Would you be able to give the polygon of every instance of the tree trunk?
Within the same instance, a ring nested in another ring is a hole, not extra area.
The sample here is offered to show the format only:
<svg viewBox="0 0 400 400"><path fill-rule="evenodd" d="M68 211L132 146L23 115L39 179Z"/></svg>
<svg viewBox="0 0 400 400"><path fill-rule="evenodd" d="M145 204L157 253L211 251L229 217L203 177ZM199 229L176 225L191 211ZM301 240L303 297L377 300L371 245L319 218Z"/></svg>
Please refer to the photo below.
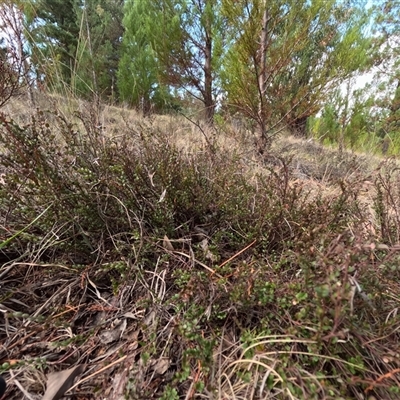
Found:
<svg viewBox="0 0 400 400"><path fill-rule="evenodd" d="M152 105L151 100L147 94L140 99L140 110L142 113L144 117L149 117L151 114L152 109Z"/></svg>
<svg viewBox="0 0 400 400"><path fill-rule="evenodd" d="M215 104L213 99L212 90L212 37L208 27L207 27L205 48L204 49L205 56L204 67L204 75L205 79L204 86L204 98L205 114L206 120L209 125L213 124L215 108Z"/></svg>
<svg viewBox="0 0 400 400"><path fill-rule="evenodd" d="M400 124L399 114L400 106L400 80L398 80L394 96L389 108L390 111L386 121L390 128L391 129L395 129L397 130Z"/></svg>
<svg viewBox="0 0 400 400"><path fill-rule="evenodd" d="M258 151L262 154L265 150L268 144L267 135L266 122L265 109L266 103L265 99L266 87L267 76L266 65L266 57L268 37L267 27L268 23L268 11L265 3L262 21L258 59L259 60L257 68L258 90L259 94L258 117L258 128L259 132L258 145Z"/></svg>
<svg viewBox="0 0 400 400"><path fill-rule="evenodd" d="M93 54L91 39L91 35L88 18L87 11L88 8L85 0L84 5L84 15L86 22L86 30L88 47L91 63L93 86L95 100L99 95L97 80L97 75L95 69L94 59Z"/></svg>
<svg viewBox="0 0 400 400"><path fill-rule="evenodd" d="M307 135L307 124L308 116L304 116L302 117L293 119L293 120L289 122L289 126L290 130L293 135L298 137L305 138Z"/></svg>

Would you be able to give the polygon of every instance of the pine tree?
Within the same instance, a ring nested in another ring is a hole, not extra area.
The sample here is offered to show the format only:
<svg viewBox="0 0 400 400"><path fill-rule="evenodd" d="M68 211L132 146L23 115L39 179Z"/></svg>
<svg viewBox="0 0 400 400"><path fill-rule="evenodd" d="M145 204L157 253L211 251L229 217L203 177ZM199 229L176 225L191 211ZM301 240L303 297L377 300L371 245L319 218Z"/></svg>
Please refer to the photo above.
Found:
<svg viewBox="0 0 400 400"><path fill-rule="evenodd" d="M100 97L104 100L116 100L117 94L115 90L117 69L119 60L120 42L123 32L122 22L123 12L123 0L83 0L82 7L78 9L77 13L80 29L77 51L75 61L73 79L73 86L81 95L88 96L94 94Z"/></svg>
<svg viewBox="0 0 400 400"><path fill-rule="evenodd" d="M124 99L129 97L136 103L140 97L145 105L150 102L155 93L160 92L168 93L173 87L182 93L189 94L203 103L205 112L205 119L212 124L215 108L217 92L216 82L221 61L223 34L223 29L220 17L219 1L213 0L128 0L125 7L123 51L119 72L119 86Z"/></svg>
<svg viewBox="0 0 400 400"><path fill-rule="evenodd" d="M32 0L30 4L25 10L30 28L30 34L29 38L30 42L32 63L35 65L36 73L39 80L51 87L59 90L65 86L70 84L72 79L79 36L79 27L77 13L79 7L82 7L80 0Z"/></svg>
<svg viewBox="0 0 400 400"><path fill-rule="evenodd" d="M124 9L123 25L125 29L123 36L121 58L119 64L117 75L117 83L121 100L139 109L146 115L151 111L152 105L157 97L162 97L159 92L168 91L160 85L159 76L159 65L151 41L152 33L155 23L158 23L156 10L153 6L151 1L145 0L127 0Z"/></svg>
<svg viewBox="0 0 400 400"><path fill-rule="evenodd" d="M376 54L376 65L379 65L375 78L378 83L377 104L381 109L384 117L382 123L382 132L391 137L392 140L400 136L400 0L386 0L379 3L375 8L375 22Z"/></svg>
<svg viewBox="0 0 400 400"><path fill-rule="evenodd" d="M33 0L25 10L29 25L30 36L31 58L35 66L37 78L41 83L51 89L59 91L70 90L75 94L84 97L100 96L104 99L116 98L115 89L116 73L119 60L119 48L123 30L122 25L122 0Z"/></svg>
<svg viewBox="0 0 400 400"><path fill-rule="evenodd" d="M232 109L245 115L257 123L259 135L259 149L261 153L269 143L272 133L288 125L292 130L304 134L307 118L317 112L326 100L331 89L337 87L354 72L363 67L367 61L366 54L369 42L363 34L363 29L368 21L360 8L351 9L339 2L333 0L293 1L286 2L279 0L268 2L264 0L243 1L223 0L224 12L229 20L230 32L232 45L225 60L224 71L224 87L228 103Z"/></svg>
<svg viewBox="0 0 400 400"><path fill-rule="evenodd" d="M159 29L153 40L157 56L162 66L162 78L164 82L186 92L203 103L204 107L204 115L207 122L212 125L215 111L217 94L219 89L216 84L219 79L221 66L224 50L224 20L221 14L221 2L217 0L201 0L171 1L159 1L159 10L162 20L161 26L167 27L167 32L163 32L164 28Z"/></svg>

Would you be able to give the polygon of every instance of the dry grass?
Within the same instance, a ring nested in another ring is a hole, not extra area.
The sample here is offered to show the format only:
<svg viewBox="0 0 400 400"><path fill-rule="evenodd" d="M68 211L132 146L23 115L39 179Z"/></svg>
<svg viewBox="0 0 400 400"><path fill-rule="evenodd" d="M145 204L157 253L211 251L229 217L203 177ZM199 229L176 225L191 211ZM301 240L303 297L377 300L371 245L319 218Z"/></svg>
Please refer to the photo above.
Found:
<svg viewBox="0 0 400 400"><path fill-rule="evenodd" d="M267 158L257 158L250 135L223 124L214 129L194 125L182 117L160 116L144 119L132 111L51 97L41 99L38 111L26 110L23 100L9 103L1 119L0 136L1 147L0 224L0 371L9 383L7 399L42 398L49 373L85 364L86 368L69 393L71 399L366 399L399 399L399 297L400 179L396 160L381 160L364 155L339 154L311 142L280 135Z"/></svg>

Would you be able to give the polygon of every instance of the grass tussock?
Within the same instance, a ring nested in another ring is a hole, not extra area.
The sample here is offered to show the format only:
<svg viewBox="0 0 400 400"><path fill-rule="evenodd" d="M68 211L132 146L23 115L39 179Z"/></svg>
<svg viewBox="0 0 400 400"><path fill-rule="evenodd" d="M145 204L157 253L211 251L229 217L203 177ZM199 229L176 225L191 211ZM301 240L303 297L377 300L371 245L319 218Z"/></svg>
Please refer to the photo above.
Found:
<svg viewBox="0 0 400 400"><path fill-rule="evenodd" d="M228 127L217 132L199 131L166 118L143 123L110 117L90 108L72 113L39 109L24 123L7 114L0 115L0 244L1 313L0 332L0 370L10 382L9 398L21 398L20 387L35 395L43 393L47 374L81 364L88 365L71 398L192 399L394 399L400 396L398 343L400 199L399 171L393 159L368 168L365 158L342 157L336 169L329 154L322 163L323 150L287 154L280 144L268 160L254 162L247 140ZM299 164L308 164L308 173L299 176Z"/></svg>

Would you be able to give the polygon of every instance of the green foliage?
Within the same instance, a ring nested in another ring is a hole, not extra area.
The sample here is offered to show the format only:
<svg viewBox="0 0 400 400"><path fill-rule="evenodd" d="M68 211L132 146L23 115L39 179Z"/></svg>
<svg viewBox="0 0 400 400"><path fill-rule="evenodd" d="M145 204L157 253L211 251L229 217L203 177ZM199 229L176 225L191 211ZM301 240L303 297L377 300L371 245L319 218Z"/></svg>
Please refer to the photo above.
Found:
<svg viewBox="0 0 400 400"><path fill-rule="evenodd" d="M26 17L26 27L29 32L31 57L39 84L59 91L68 90L79 96L123 101L147 114L179 109L195 113L201 102L206 121L212 122L218 101L231 113L241 113L256 124L264 146L277 133L287 125L292 132L304 135L309 124L308 119L330 103L335 92L345 80L375 64L394 62L395 56L378 51L384 40L377 36L373 41L369 32L371 12L365 10L364 4L356 1L344 4L335 0L285 3L279 0L268 4L259 0L250 2L236 1L148 0L128 1L123 4L121 0L72 0L61 3L57 0L32 1L24 10ZM342 146L349 143L351 147L363 146L375 133L363 128L368 125L367 111L362 118L358 110L351 123L347 114L345 124L339 120L340 134L331 131L329 140L336 136ZM388 147L386 142L391 142L389 154L396 150L395 102L394 98L388 121L379 127L390 137L381 146ZM396 25L393 19L375 11L377 25L395 37ZM396 5L391 1L389 15L396 14Z"/></svg>
<svg viewBox="0 0 400 400"><path fill-rule="evenodd" d="M339 139L340 130L339 119L336 112L335 107L331 104L327 104L324 108L321 114L321 117L313 119L310 125L310 129L317 138L326 144L330 144L337 143Z"/></svg>
<svg viewBox="0 0 400 400"><path fill-rule="evenodd" d="M52 0L37 0L30 3L26 10L28 36L31 50L31 58L38 82L43 86L61 93L72 91L77 96L87 98L98 96L106 100L115 100L116 70L119 57L120 38L122 34L122 0L107 1L103 0L70 0L66 1Z"/></svg>
<svg viewBox="0 0 400 400"><path fill-rule="evenodd" d="M369 19L359 6L354 6L351 13L339 2L333 1L294 2L291 4L276 2L266 4L261 1L255 1L247 8L243 2L233 2L226 0L224 4L224 10L230 22L232 46L230 48L224 64L224 88L227 94L227 102L234 110L244 114L257 122L259 126L268 125L265 129L272 132L284 122L294 130L304 135L307 118L317 113L332 92L336 88L355 71L363 70L368 60L366 51L370 43L363 32ZM265 66L260 65L260 36L265 7L268 7L266 13L265 29L267 36L264 49L266 61Z"/></svg>
<svg viewBox="0 0 400 400"><path fill-rule="evenodd" d="M30 7L27 8L27 22L30 33L28 37L32 51L32 59L39 81L45 76L48 81L49 85L55 88L62 88L63 82L68 84L71 83L79 37L79 25L77 17L78 8L82 6L81 0L38 0L31 2Z"/></svg>
<svg viewBox="0 0 400 400"><path fill-rule="evenodd" d="M23 14L17 4L9 2L0 2L0 77L0 108L2 107L14 97L22 92L21 90L25 84L29 82L28 72L26 66L27 63L25 50L26 42L23 33Z"/></svg>
<svg viewBox="0 0 400 400"><path fill-rule="evenodd" d="M179 400L179 396L177 390L174 388L167 387L162 396L160 399L163 400Z"/></svg>
<svg viewBox="0 0 400 400"><path fill-rule="evenodd" d="M118 87L122 100L141 110L146 114L150 112L153 99L164 89L160 86L158 77L159 73L158 61L151 45L151 32L156 22L158 25L158 17L151 2L146 0L138 1L127 1L124 6L124 16L123 20L124 30L122 45L122 55L119 63L118 72Z"/></svg>
<svg viewBox="0 0 400 400"><path fill-rule="evenodd" d="M368 87L344 93L340 90L335 92L335 95L331 97L331 101L325 105L321 112L320 116L311 118L309 122L309 127L310 133L322 143L326 145L339 145L345 148L368 153L383 154L390 154L393 152L394 142L389 138L394 135L385 133L386 119L385 115L381 112L377 112L377 103L372 96Z"/></svg>
<svg viewBox="0 0 400 400"><path fill-rule="evenodd" d="M175 1L161 1L159 11L161 19L164 23L163 28L154 30L153 41L157 56L162 66L162 78L164 82L174 87L191 93L195 98L200 99L204 106L204 115L206 120L211 123L213 121L217 94L219 90L217 86L224 52L224 23L220 10L220 2L215 0L207 0L195 1L191 0ZM167 25L168 33L164 32Z"/></svg>
<svg viewBox="0 0 400 400"><path fill-rule="evenodd" d="M122 19L123 15L123 0L115 0L111 1L101 0L85 0L84 6L78 9L77 18L80 25L80 32L79 41L76 54L72 86L80 97L87 97L91 98L94 94L100 96L102 99L115 102L118 98L118 93L116 90L116 83L118 63L120 54L120 40L123 33Z"/></svg>
<svg viewBox="0 0 400 400"><path fill-rule="evenodd" d="M140 0L127 2L125 6L123 49L119 71L119 86L123 99L140 108L147 113L151 107L160 98L165 101L171 102L167 95L169 88L174 88L182 92L187 91L195 98L201 100L204 105L206 119L211 122L214 112L217 89L214 85L217 79L223 50L222 29L218 7L219 3L215 1L173 1L169 0L157 1Z"/></svg>
<svg viewBox="0 0 400 400"><path fill-rule="evenodd" d="M162 382L157 388L157 397L178 398L188 395L221 397L234 387L236 397L255 399L254 390L261 398L280 397L327 399L350 398L369 387L380 375L392 372L392 364L384 362L389 348L397 349L397 340L365 345L368 341L391 334L398 324L398 318L393 311L398 304L399 258L395 245L399 241L400 224L397 207L400 202L399 174L394 160L381 166L373 186L376 224L371 228L371 215L360 200L364 176L355 172L355 161L342 158L344 175L333 179L331 190L326 192L313 187L311 178L303 185L295 176L288 158L281 157L278 165L253 170L239 154L218 146L194 148L185 153L171 138L171 131L154 125L119 126L119 139L110 137L97 124L99 117L91 114L89 110L68 117L58 112L38 111L25 126L2 114L0 121L0 169L5 170L0 188L1 226L7 227L7 237L17 236L2 247L2 256L17 257L19 267L8 271L9 282L20 282L21 268L42 268L40 277L56 293L61 303L42 310L40 320L24 306L47 296L41 283L28 300L18 301L19 310L9 315L17 329L27 320L36 329L58 329L71 326L69 311L54 281L61 269L63 280L70 276L75 284L66 283L70 301L81 305L83 291L95 301L74 315L74 334L55 342L57 347L86 346L99 325L93 325L93 313L99 309L99 298L107 300L107 314L113 312L112 301L118 300L114 318L102 319L101 330L113 332L124 312L133 322L126 325L126 341L121 352L137 355L137 362L130 364L126 395L135 398L154 396L153 381ZM0 302L12 308L11 298L23 291L7 285ZM389 385L373 387L377 397L389 399L393 389ZM51 203L51 208L36 219Z"/></svg>
<svg viewBox="0 0 400 400"><path fill-rule="evenodd" d="M62 359L79 345L80 354L89 354L96 332L107 332L98 342L100 363L115 356L101 345L116 333L120 354L128 357L112 366L126 384L126 398L237 398L348 399L362 396L396 400L399 391L391 381L396 370L398 342L393 334L400 324L397 313L400 276L398 244L400 240L400 176L396 159L383 162L372 171L372 157L363 161L344 152L330 152L312 142L289 138L260 163L246 142L230 131L224 142L203 140L209 133L157 115L143 123L123 115L124 124L113 125L94 105L86 103L85 111L71 114L39 109L24 123L10 115L0 114L0 233L2 293L0 301L8 310L13 329L0 334L0 341L14 332L27 332L24 343L13 337L13 357L38 347L30 344L28 329L57 339L54 354ZM148 113L153 106L160 110L170 101L172 86L189 110L197 106L193 98L180 92L185 89L206 104L206 91L214 106L219 79L223 78L227 103L260 124L265 117L267 130L287 124L298 130L305 121L319 141L359 149L381 145L389 138L387 154L400 147L400 137L395 120L397 97L374 99L368 91L351 92L351 75L358 66L365 67L368 41L362 35L365 15L358 9L351 15L341 2L235 2L227 1L127 1L125 10L123 48L118 73L120 93L126 101ZM66 36L66 46L75 51L56 54L48 63L71 55L77 75L67 82L84 96L108 85L115 72L115 59L102 69L102 56L109 53L118 40L103 40L119 17L111 18L107 7L115 2L87 2L68 15L80 23L76 42ZM264 73L260 73L260 28L268 10L268 35ZM305 174L293 154L285 156L287 147L311 147ZM205 51L211 43L211 92L206 90ZM62 25L54 22L52 29L59 29L53 40L62 40ZM52 368L40 359L30 363L41 369ZM33 27L51 29L51 7L45 24ZM346 78L347 91L332 88ZM218 117L221 136L226 121ZM98 60L89 56L94 49L100 55ZM12 364L6 362L1 369L8 370ZM194 141L187 151L187 141Z"/></svg>

